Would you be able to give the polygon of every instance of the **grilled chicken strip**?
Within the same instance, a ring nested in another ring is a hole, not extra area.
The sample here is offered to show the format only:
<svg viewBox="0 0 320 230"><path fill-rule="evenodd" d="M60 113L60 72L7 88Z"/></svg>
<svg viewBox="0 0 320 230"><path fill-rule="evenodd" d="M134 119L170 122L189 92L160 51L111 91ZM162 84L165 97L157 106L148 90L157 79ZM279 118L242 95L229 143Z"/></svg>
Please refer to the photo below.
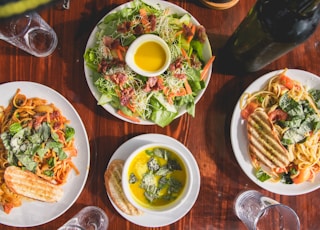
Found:
<svg viewBox="0 0 320 230"><path fill-rule="evenodd" d="M286 148L282 145L278 137L273 130L273 125L268 116L265 112L261 111L255 111L250 115L248 119L247 128L249 144L249 150L250 156L254 156L262 163L271 169L278 168L284 168L288 166L291 161L292 163L294 156L288 152Z"/></svg>
<svg viewBox="0 0 320 230"><path fill-rule="evenodd" d="M6 168L4 175L5 182L8 188L12 191L18 194L34 199L41 201L48 202L56 202L61 199L63 195L63 191L60 187L49 182L39 177L32 172L23 170L18 167L14 166L10 166Z"/></svg>

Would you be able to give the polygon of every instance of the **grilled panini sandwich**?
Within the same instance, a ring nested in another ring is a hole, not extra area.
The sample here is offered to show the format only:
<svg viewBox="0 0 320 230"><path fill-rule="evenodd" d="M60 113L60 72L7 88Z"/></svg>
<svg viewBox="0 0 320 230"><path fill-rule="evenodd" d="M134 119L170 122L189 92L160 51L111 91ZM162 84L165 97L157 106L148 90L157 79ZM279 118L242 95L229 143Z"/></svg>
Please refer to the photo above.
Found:
<svg viewBox="0 0 320 230"><path fill-rule="evenodd" d="M269 119L267 114L263 111L255 111L249 116L248 120L247 127L249 146L249 150L250 156L255 157L258 161L271 169L280 168L284 168L288 166L290 162L292 162L294 158L293 154L290 154L287 150L281 143L278 137L273 130L273 124Z"/></svg>
<svg viewBox="0 0 320 230"><path fill-rule="evenodd" d="M51 183L39 177L33 173L29 171L23 170L21 168L14 166L10 166L6 168L4 175L5 182L7 186L11 191L23 196L34 199L46 202L55 202L61 199L63 195L63 190L57 185Z"/></svg>

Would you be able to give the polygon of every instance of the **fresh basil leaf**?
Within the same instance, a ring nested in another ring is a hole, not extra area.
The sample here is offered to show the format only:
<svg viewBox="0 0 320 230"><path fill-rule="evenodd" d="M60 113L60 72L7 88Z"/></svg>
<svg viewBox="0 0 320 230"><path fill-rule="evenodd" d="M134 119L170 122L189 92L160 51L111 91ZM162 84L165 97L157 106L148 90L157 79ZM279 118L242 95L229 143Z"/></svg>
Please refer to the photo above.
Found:
<svg viewBox="0 0 320 230"><path fill-rule="evenodd" d="M40 145L36 150L36 154L40 157L40 160L42 160L48 150L46 148L42 148Z"/></svg>
<svg viewBox="0 0 320 230"><path fill-rule="evenodd" d="M170 178L169 180L169 184L168 193L171 194L175 194L175 193L177 194L180 190L182 187L182 183L179 181L173 178Z"/></svg>
<svg viewBox="0 0 320 230"><path fill-rule="evenodd" d="M154 152L151 150L147 149L146 152L147 155L152 156L154 155Z"/></svg>
<svg viewBox="0 0 320 230"><path fill-rule="evenodd" d="M56 158L52 157L50 159L49 157L48 163L49 167L54 167L56 164Z"/></svg>
<svg viewBox="0 0 320 230"><path fill-rule="evenodd" d="M167 166L164 166L160 167L158 171L156 173L157 176L166 176L170 171Z"/></svg>
<svg viewBox="0 0 320 230"><path fill-rule="evenodd" d="M50 140L52 141L49 141L46 143L46 147L49 149L58 149L63 147L63 144L60 142L54 141Z"/></svg>
<svg viewBox="0 0 320 230"><path fill-rule="evenodd" d="M155 156L160 157L158 158L162 158L166 160L167 160L168 156L168 151L166 149L160 148L154 148L153 153L154 151Z"/></svg>
<svg viewBox="0 0 320 230"><path fill-rule="evenodd" d="M17 154L15 155L17 158L22 164L26 169L32 172L35 172L36 166L37 168L38 163L34 162L32 158L32 156L29 156L25 154Z"/></svg>
<svg viewBox="0 0 320 230"><path fill-rule="evenodd" d="M131 173L129 177L129 183L132 184L136 183L138 180L134 173Z"/></svg>
<svg viewBox="0 0 320 230"><path fill-rule="evenodd" d="M39 145L43 142L42 141L41 137L39 133L34 133L27 137L27 138L32 144Z"/></svg>
<svg viewBox="0 0 320 230"><path fill-rule="evenodd" d="M40 136L41 140L45 142L46 141L48 140L51 134L51 129L48 123L47 122L43 122L37 130L38 135Z"/></svg>
<svg viewBox="0 0 320 230"><path fill-rule="evenodd" d="M145 191L144 194L145 198L151 203L159 197L158 192L157 194L157 189L156 187L152 187L153 189L154 190Z"/></svg>
<svg viewBox="0 0 320 230"><path fill-rule="evenodd" d="M54 171L50 170L46 170L42 172L44 173L43 174L50 177L53 177L54 173Z"/></svg>
<svg viewBox="0 0 320 230"><path fill-rule="evenodd" d="M286 120L286 121L281 120L277 121L277 125L278 124L283 128L287 127L292 128L296 128L300 127L301 124L303 120L299 117L294 117L290 120Z"/></svg>
<svg viewBox="0 0 320 230"><path fill-rule="evenodd" d="M284 134L281 141L284 145L288 145L297 143L302 142L305 138L305 136L303 132L299 132L299 129L293 128L289 129L288 129Z"/></svg>
<svg viewBox="0 0 320 230"><path fill-rule="evenodd" d="M13 135L20 131L22 128L21 124L19 123L14 123L10 125L9 130L10 134Z"/></svg>
<svg viewBox="0 0 320 230"><path fill-rule="evenodd" d="M320 90L315 89L311 89L310 91L309 89L309 93L312 98L318 109L320 109Z"/></svg>
<svg viewBox="0 0 320 230"><path fill-rule="evenodd" d="M7 132L4 132L3 134L2 132L0 136L4 146L6 149L7 150L10 152L11 149L10 142L11 135Z"/></svg>
<svg viewBox="0 0 320 230"><path fill-rule="evenodd" d="M176 160L172 159L168 159L167 166L170 171L178 170L182 170L182 167L181 166Z"/></svg>
<svg viewBox="0 0 320 230"><path fill-rule="evenodd" d="M51 132L51 137L55 142L59 142L60 141L59 136L56 132Z"/></svg>
<svg viewBox="0 0 320 230"><path fill-rule="evenodd" d="M158 186L159 190L160 190L166 187L167 186L169 181L166 177L167 176L162 176L159 180Z"/></svg>
<svg viewBox="0 0 320 230"><path fill-rule="evenodd" d="M291 98L289 97L287 93L284 94L284 95L280 97L279 104L280 108L289 114L289 116L296 116L303 117L304 115L303 109L302 105L301 105L297 102Z"/></svg>
<svg viewBox="0 0 320 230"><path fill-rule="evenodd" d="M75 134L75 129L69 126L66 126L65 132L65 136L66 142L68 142L72 140Z"/></svg>
<svg viewBox="0 0 320 230"><path fill-rule="evenodd" d="M68 157L66 153L60 148L56 150L57 154L58 154L58 158L61 160L63 160L67 158Z"/></svg>
<svg viewBox="0 0 320 230"><path fill-rule="evenodd" d="M14 152L9 151L7 156L7 160L10 165L14 165L17 166L18 164L18 160L14 154L12 153Z"/></svg>
<svg viewBox="0 0 320 230"><path fill-rule="evenodd" d="M260 169L257 170L255 174L256 178L262 182L266 181L272 177L269 175L260 168Z"/></svg>

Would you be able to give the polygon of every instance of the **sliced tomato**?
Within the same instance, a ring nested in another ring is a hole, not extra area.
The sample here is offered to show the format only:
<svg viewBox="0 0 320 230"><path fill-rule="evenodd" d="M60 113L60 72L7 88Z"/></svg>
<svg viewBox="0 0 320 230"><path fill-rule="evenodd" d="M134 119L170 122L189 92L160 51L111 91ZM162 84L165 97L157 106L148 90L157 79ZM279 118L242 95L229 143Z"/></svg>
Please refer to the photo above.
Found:
<svg viewBox="0 0 320 230"><path fill-rule="evenodd" d="M280 84L281 84L286 87L286 88L291 89L294 87L294 81L290 78L284 74L282 74L279 78L279 80Z"/></svg>
<svg viewBox="0 0 320 230"><path fill-rule="evenodd" d="M282 120L284 121L288 118L288 114L284 111L280 109L277 109L273 111L268 114L269 119L273 122L276 121Z"/></svg>
<svg viewBox="0 0 320 230"><path fill-rule="evenodd" d="M5 203L4 205L3 203L3 208L5 213L7 214L11 213L10 212L14 207L15 206L11 203Z"/></svg>
<svg viewBox="0 0 320 230"><path fill-rule="evenodd" d="M241 112L241 117L246 120L247 120L250 115L255 111L258 106L258 104L253 102L250 102Z"/></svg>
<svg viewBox="0 0 320 230"><path fill-rule="evenodd" d="M302 170L300 170L300 172L298 176L294 178L293 177L293 181L296 185L297 184L307 181L312 181L314 176L314 175L310 167L306 168Z"/></svg>

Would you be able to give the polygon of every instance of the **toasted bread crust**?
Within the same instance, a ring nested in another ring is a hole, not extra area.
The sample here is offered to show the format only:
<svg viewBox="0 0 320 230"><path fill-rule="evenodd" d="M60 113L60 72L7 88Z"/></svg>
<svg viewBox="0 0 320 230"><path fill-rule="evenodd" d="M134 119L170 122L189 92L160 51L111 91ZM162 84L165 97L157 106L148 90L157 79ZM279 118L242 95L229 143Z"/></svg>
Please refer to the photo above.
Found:
<svg viewBox="0 0 320 230"><path fill-rule="evenodd" d="M104 174L105 184L106 189L109 196L114 203L120 210L128 215L141 215L143 211L141 211L132 205L126 198L122 188L122 172L124 164L124 160L114 159L109 165Z"/></svg>
<svg viewBox="0 0 320 230"><path fill-rule="evenodd" d="M273 125L269 119L267 114L262 111L256 111L249 116L248 121L247 127L249 144L249 151L250 155L254 155L264 164L272 169L275 168L283 168L287 167L292 160L288 152L281 143L278 137L273 130Z"/></svg>
<svg viewBox="0 0 320 230"><path fill-rule="evenodd" d="M61 199L63 195L63 191L60 187L49 182L39 177L33 173L29 171L23 170L21 168L14 166L10 166L6 168L4 175L4 179L7 186L12 192L22 195L26 197L41 201L48 202L56 202Z"/></svg>

